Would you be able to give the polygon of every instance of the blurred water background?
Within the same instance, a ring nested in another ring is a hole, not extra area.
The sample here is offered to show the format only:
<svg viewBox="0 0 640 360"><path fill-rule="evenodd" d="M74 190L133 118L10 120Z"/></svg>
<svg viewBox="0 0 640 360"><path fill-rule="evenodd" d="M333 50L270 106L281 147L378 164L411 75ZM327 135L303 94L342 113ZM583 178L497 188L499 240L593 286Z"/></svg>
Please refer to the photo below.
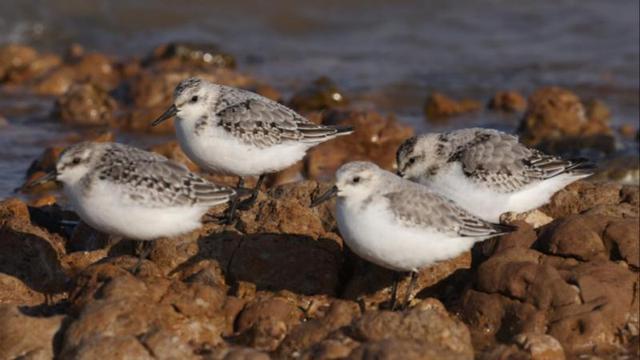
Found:
<svg viewBox="0 0 640 360"><path fill-rule="evenodd" d="M424 120L422 105L428 93L435 90L460 98L469 97L485 101L498 90L515 89L526 94L543 85L559 85L569 88L585 99L596 98L603 100L612 110L614 127L626 123L638 124L639 115L639 2L635 0L596 1L590 0L529 1L523 0L441 1L396 0L286 1L122 0L100 1L64 0L0 0L0 44L14 42L32 45L38 49L61 52L72 43L79 43L86 48L120 56L142 56L160 43L182 40L216 44L237 57L239 70L260 78L288 96L319 76L327 75L355 100L355 106L393 113L422 132L434 128L479 125L513 129L516 120L495 113L483 112L454 119L445 124L430 124ZM46 116L53 104L50 100L16 96L1 96L0 113L8 118L10 126L0 131L0 195L5 196L20 182L29 163L50 142L70 131L63 124L47 121Z"/></svg>

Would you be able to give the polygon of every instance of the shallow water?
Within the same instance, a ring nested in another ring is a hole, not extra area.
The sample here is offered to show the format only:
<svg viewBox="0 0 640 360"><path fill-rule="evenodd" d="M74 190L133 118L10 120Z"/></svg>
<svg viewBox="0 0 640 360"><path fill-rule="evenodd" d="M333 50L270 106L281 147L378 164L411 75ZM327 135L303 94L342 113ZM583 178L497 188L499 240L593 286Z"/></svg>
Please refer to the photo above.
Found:
<svg viewBox="0 0 640 360"><path fill-rule="evenodd" d="M0 0L0 43L24 42L42 49L61 51L71 42L78 42L87 48L124 56L141 55L159 43L174 40L185 40L215 43L238 57L240 70L257 76L288 95L320 75L328 75L355 100L357 106L392 112L421 131L431 128L481 125L513 129L517 118L487 112L455 119L442 125L428 124L422 116L422 103L430 90L436 89L455 97L470 97L486 101L496 90L515 89L527 94L540 85L561 85L572 89L584 98L600 98L612 108L614 125L639 122L639 1L528 1L522 0L444 1L325 1L321 2L281 1L247 1L211 2L202 0L162 1L141 0L133 1L28 0L14 1ZM45 120L51 101L13 95L0 99L0 111L10 122L0 131L0 196L5 197L20 181L31 160L47 145L64 137L71 129ZM138 143L139 139L124 136L124 140Z"/></svg>

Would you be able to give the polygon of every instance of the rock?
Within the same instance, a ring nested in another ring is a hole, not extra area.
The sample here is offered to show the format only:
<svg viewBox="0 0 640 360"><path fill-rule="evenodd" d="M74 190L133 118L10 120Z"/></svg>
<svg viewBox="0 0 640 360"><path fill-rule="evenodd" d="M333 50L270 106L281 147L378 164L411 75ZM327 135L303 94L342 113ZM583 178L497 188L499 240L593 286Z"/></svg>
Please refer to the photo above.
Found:
<svg viewBox="0 0 640 360"><path fill-rule="evenodd" d="M160 133L174 133L173 120L166 121L158 126L152 127L151 122L165 111L173 102L173 93L176 86L183 80L190 77L197 76L219 84L245 88L258 85L255 80L247 76L226 68L218 68L203 70L179 67L168 71L160 71L156 69L145 69L126 81L127 95L124 101L130 105L120 121L120 126L127 130Z"/></svg>
<svg viewBox="0 0 640 360"><path fill-rule="evenodd" d="M557 219L541 228L538 234L528 232L527 241L519 231L508 236L521 238L524 245L536 237L531 249L527 246L503 246L505 236L500 239L495 251L478 268L472 288L465 291L461 308L462 317L469 325L476 350L491 349L488 356L520 356L524 353L533 358L562 358L595 353L600 355L625 354L635 335L638 321L637 300L634 293L639 286L636 267L639 240L637 236L638 220L637 209L631 209L636 189L627 187L623 196L620 186L597 185L585 183L569 186L575 198L555 199L551 205L556 207ZM516 348L506 346L496 347L495 341L517 343ZM574 205L568 206L562 203L574 201Z"/></svg>
<svg viewBox="0 0 640 360"><path fill-rule="evenodd" d="M7 286L6 290L19 288L20 292L32 299L28 305L35 305L35 301L40 300L38 296L31 291L41 293L40 296L60 298L67 289L68 279L62 264L61 260L65 253L63 240L60 236L51 234L31 224L26 204L16 199L10 199L0 202L0 273L9 275L18 279L32 291L22 290L22 285L7 279L1 282Z"/></svg>
<svg viewBox="0 0 640 360"><path fill-rule="evenodd" d="M480 110L483 107L479 101L469 99L459 100L455 100L439 92L434 92L425 100L424 111L429 120L441 120L446 118Z"/></svg>
<svg viewBox="0 0 640 360"><path fill-rule="evenodd" d="M521 112L525 110L527 106L527 101L524 96L516 91L500 91L495 94L493 98L489 101L488 108L493 110L497 110L507 112Z"/></svg>
<svg viewBox="0 0 640 360"><path fill-rule="evenodd" d="M333 125L344 125L353 126L355 130L353 134L337 138L314 147L309 151L305 161L305 170L307 178L323 180L332 178L338 167L346 162L360 160L369 160L388 170L392 170L395 166L395 154L398 146L405 140L413 135L413 130L409 127L402 125L392 117L384 117L376 113L366 112L340 111L329 111L322 118L322 123Z"/></svg>
<svg viewBox="0 0 640 360"><path fill-rule="evenodd" d="M302 311L291 302L280 297L260 297L247 304L236 320L237 330L240 335L237 340L242 344L264 351L271 351L275 350L291 329L300 323L302 319Z"/></svg>
<svg viewBox="0 0 640 360"><path fill-rule="evenodd" d="M56 100L53 116L68 124L77 125L108 125L114 122L114 113L117 109L117 102L104 90L96 85L86 83L73 85L65 94Z"/></svg>
<svg viewBox="0 0 640 360"><path fill-rule="evenodd" d="M143 62L143 66L159 66L164 69L177 67L186 65L196 67L213 67L236 68L236 59L231 55L221 51L216 45L182 42L175 42L173 43L163 44L155 48L147 58Z"/></svg>
<svg viewBox="0 0 640 360"><path fill-rule="evenodd" d="M353 338L364 343L350 355L354 358L361 358L370 348L376 354L391 354L391 350L398 350L401 344L411 344L409 353L419 359L473 359L473 352L469 332L465 325L451 317L446 311L443 305L436 300L430 299L419 305L415 308L402 313L385 311L366 313L352 325L350 332ZM420 353L429 355L425 357L418 356ZM400 343L394 343L399 339Z"/></svg>
<svg viewBox="0 0 640 360"><path fill-rule="evenodd" d="M565 356L564 351L560 343L554 338L548 335L532 333L523 333L515 336L514 340L519 347L528 352L532 360L564 360Z"/></svg>
<svg viewBox="0 0 640 360"><path fill-rule="evenodd" d="M548 204L540 208L542 212L555 219L582 212L600 205L617 205L621 202L620 195L622 186L618 184L608 183L600 184L596 184L584 181L577 181L560 190L553 196Z"/></svg>
<svg viewBox="0 0 640 360"><path fill-rule="evenodd" d="M640 268L640 236L638 230L640 227L640 223L637 218L629 218L631 219L615 220L609 223L604 231L603 238L608 248L612 249L612 253L629 264L633 266L637 269Z"/></svg>
<svg viewBox="0 0 640 360"><path fill-rule="evenodd" d="M398 284L397 296L400 302L406 298L410 280L410 277L403 274L396 274L392 271L380 267L360 259L356 259L354 254L349 262L355 265L350 277L346 279L342 296L348 299L360 301L366 309L375 309L381 306L391 307L390 303L393 283L396 276L401 276L401 280ZM471 262L471 254L467 252L453 259L439 263L421 270L418 275L411 297L447 278L457 271L470 268ZM446 296L442 292L438 295Z"/></svg>
<svg viewBox="0 0 640 360"><path fill-rule="evenodd" d="M68 62L56 67L39 77L33 86L33 90L40 95L64 95L75 83L90 83L108 91L112 90L119 84L122 79L122 75L120 71L119 66L115 61L103 54L99 53L86 53L79 57L71 57Z"/></svg>
<svg viewBox="0 0 640 360"><path fill-rule="evenodd" d="M324 110L342 106L348 104L348 100L332 80L327 77L320 77L312 82L311 84L293 95L288 105L295 110L304 112Z"/></svg>
<svg viewBox="0 0 640 360"><path fill-rule="evenodd" d="M0 306L0 322L2 325L0 328L0 359L50 359L54 358L54 349L55 337L59 330L65 316L39 317L27 316L20 311L17 306L4 304Z"/></svg>
<svg viewBox="0 0 640 360"><path fill-rule="evenodd" d="M625 155L617 156L612 159L603 160L598 165L597 173L589 178L590 181L599 182L604 182L613 181L619 184L630 185L640 185L640 158L636 155L629 155Z"/></svg>
<svg viewBox="0 0 640 360"><path fill-rule="evenodd" d="M538 243L541 248L547 253L565 257L574 257L580 260L585 261L600 258L608 258L608 252L604 245L600 235L606 224L601 217L590 217L582 215L573 215L557 221L542 230Z"/></svg>
<svg viewBox="0 0 640 360"><path fill-rule="evenodd" d="M282 358L289 358L301 353L305 350L310 348L315 344L323 340L331 333L341 328L350 324L353 320L359 316L359 310L354 303L340 300L332 303L327 313L324 317L307 321L296 326L281 343L277 350L277 357ZM350 350L343 354L346 356Z"/></svg>
<svg viewBox="0 0 640 360"><path fill-rule="evenodd" d="M582 148L593 148L608 153L614 151L614 142L609 124L609 117L600 102L590 103L587 109L580 100L578 96L568 90L557 87L540 88L530 96L527 110L523 117L518 131L523 142L528 145L538 147L552 153L575 152Z"/></svg>
<svg viewBox="0 0 640 360"><path fill-rule="evenodd" d="M22 71L28 68L29 64L36 60L38 56L37 51L31 47L15 44L10 44L0 48L0 83L7 81L11 76L11 74L17 71Z"/></svg>
<svg viewBox="0 0 640 360"><path fill-rule="evenodd" d="M623 137L627 139L632 139L636 138L639 130L635 128L632 124L622 124L618 129L618 133Z"/></svg>

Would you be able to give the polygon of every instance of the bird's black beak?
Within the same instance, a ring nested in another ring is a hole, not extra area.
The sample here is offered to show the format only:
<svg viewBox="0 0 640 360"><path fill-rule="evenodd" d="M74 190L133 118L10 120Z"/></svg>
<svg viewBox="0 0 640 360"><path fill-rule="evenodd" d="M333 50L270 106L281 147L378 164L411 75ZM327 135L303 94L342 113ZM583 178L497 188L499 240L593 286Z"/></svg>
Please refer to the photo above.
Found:
<svg viewBox="0 0 640 360"><path fill-rule="evenodd" d="M400 170L397 170L396 173L399 177L404 177L404 172Z"/></svg>
<svg viewBox="0 0 640 360"><path fill-rule="evenodd" d="M310 206L315 207L324 202L334 197L338 194L338 190L337 186L333 186L327 191L313 200Z"/></svg>
<svg viewBox="0 0 640 360"><path fill-rule="evenodd" d="M57 175L56 171L52 171L39 178L24 185L24 190L29 190L48 182L57 180Z"/></svg>
<svg viewBox="0 0 640 360"><path fill-rule="evenodd" d="M166 120L176 115L178 111L177 106L176 108L175 104L169 107L166 111L150 124L153 126L156 126Z"/></svg>

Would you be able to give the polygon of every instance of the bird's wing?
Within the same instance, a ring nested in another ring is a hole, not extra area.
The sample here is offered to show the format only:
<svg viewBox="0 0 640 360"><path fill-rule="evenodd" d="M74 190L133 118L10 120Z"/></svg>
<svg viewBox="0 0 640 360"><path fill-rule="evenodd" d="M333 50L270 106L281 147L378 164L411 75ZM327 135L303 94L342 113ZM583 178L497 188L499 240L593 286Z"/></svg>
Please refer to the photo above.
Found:
<svg viewBox="0 0 640 360"><path fill-rule="evenodd" d="M484 238L510 232L514 229L507 225L494 224L483 220L470 214L452 202L430 191L426 187L416 184L406 182L403 189L389 192L384 195L389 201L389 208L397 220L405 225L423 228L455 236Z"/></svg>
<svg viewBox="0 0 640 360"><path fill-rule="evenodd" d="M216 117L221 127L233 135L247 142L261 146L268 146L293 141L317 143L327 140L341 134L351 133L351 128L320 125L311 122L294 111L272 100L253 94L242 99L237 94L232 99L236 101L219 102L216 106Z"/></svg>
<svg viewBox="0 0 640 360"><path fill-rule="evenodd" d="M130 157L98 167L95 175L98 180L109 181L120 190L120 194L125 200L135 204L154 208L170 206L186 206L199 205L207 207L214 206L225 202L235 195L235 191L228 187L217 185L189 171L183 165L162 157L148 156L140 153L130 151L126 154Z"/></svg>
<svg viewBox="0 0 640 360"><path fill-rule="evenodd" d="M585 160L565 160L558 157L545 154L535 149L528 148L515 136L494 130L486 129L476 129L473 137L469 138L466 142L458 146L452 156L452 160L457 160L461 162L464 173L471 179L486 184L497 191L506 193L516 191L534 182L545 180L566 172L581 172L591 168Z"/></svg>

